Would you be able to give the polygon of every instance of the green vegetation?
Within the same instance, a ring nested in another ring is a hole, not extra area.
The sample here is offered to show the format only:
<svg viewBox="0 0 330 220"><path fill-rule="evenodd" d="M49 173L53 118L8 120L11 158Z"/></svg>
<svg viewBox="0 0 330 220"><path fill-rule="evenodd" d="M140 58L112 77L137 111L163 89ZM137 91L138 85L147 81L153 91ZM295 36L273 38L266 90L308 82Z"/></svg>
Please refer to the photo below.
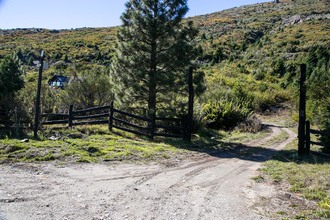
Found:
<svg viewBox="0 0 330 220"><path fill-rule="evenodd" d="M23 72L20 68L19 60L17 56L13 55L7 55L0 63L0 112L8 111L15 106L11 105L15 98L16 92L21 89L24 85L24 81L22 77Z"/></svg>
<svg viewBox="0 0 330 220"><path fill-rule="evenodd" d="M84 70L80 72L79 77L77 73L72 79L72 82L63 90L56 90L59 96L59 100L57 104L61 106L62 109L66 109L68 105L73 105L77 108L81 108L82 109L90 107L97 106L109 105L110 101L115 99L114 90L115 90L114 85L109 78L109 74L107 68L103 67L93 67L89 70Z"/></svg>
<svg viewBox="0 0 330 220"><path fill-rule="evenodd" d="M196 101L196 124L217 128L233 128L246 119L254 112L263 112L270 111L283 106L288 106L295 110L297 84L299 75L298 64L306 61L314 73L328 72L328 65L326 59L319 59L322 54L327 54L329 50L329 23L328 14L329 2L325 0L316 1L312 0L285 0L278 3L265 3L240 7L216 13L189 18L177 25L194 29L189 26L191 20L200 33L194 41L197 46L197 59L195 63L199 65L200 71L206 73L203 80L203 74L195 75L199 84L204 80L207 92ZM26 86L19 97L21 102L32 103L29 96L33 96L36 78L36 69L32 61L37 59L41 49L45 49L50 68L44 72L44 83L55 74L70 76L92 74L94 69L109 67L117 62L118 58L115 48L116 34L124 36L123 28L86 28L71 30L22 29L18 30L0 30L0 59L15 50L26 72L25 79ZM159 89L158 95L159 113L164 112L169 115L184 114L185 99L175 93L170 95ZM312 114L313 122L326 131L328 126L325 118L329 118L326 112L328 102L323 98L311 95L314 100L309 103L310 112L320 112L316 115ZM55 101L58 91L49 91L44 87L43 111L64 111L68 108ZM326 75L311 74L311 82L316 94L320 91L327 91L327 80L322 80L322 88L314 85L319 83ZM117 99L129 91L125 90L122 84L115 83L111 85L111 96L117 92ZM179 38L164 38L164 48ZM184 86L179 80L170 88L183 90ZM136 100L134 108L140 110L147 107L146 104L139 104ZM76 97L67 96L66 102L77 103ZM193 57L194 53L189 53L180 58L189 60ZM173 85L173 77L169 77L168 83L162 82L161 85ZM26 108L27 113L33 112L33 105ZM184 73L180 68L180 73L176 74L181 80ZM135 46L143 47L143 41L138 41ZM119 80L119 76L110 76L112 81ZM162 29L166 27L166 22L162 22ZM189 46L191 38L184 45ZM182 67L186 66L187 62L183 62ZM166 80L163 76L159 81ZM321 106L316 111L315 106ZM310 59L315 56L318 60ZM180 113L177 109L183 109ZM107 76L109 71L105 70ZM95 101L94 106L99 102ZM202 92L204 87L200 87Z"/></svg>
<svg viewBox="0 0 330 220"><path fill-rule="evenodd" d="M308 67L308 78L307 89L309 97L308 107L308 112L309 118L312 122L316 122L321 128L325 133L325 135L323 135L321 140L325 143L329 145L330 143L330 79L330 50L323 46L318 46L310 49L307 59Z"/></svg>
<svg viewBox="0 0 330 220"><path fill-rule="evenodd" d="M238 119L242 120L247 110L256 112L265 112L286 105L295 110L295 102L298 89L297 84L299 77L299 64L307 61L310 51L320 51L318 56L314 56L319 67L315 68L309 61L308 64L316 74L316 78L323 80L321 72L328 72L327 58L319 59L328 53L330 38L328 34L329 30L329 22L328 15L329 2L308 0L304 1L292 1L286 0L276 4L268 3L247 6L231 9L216 13L190 18L201 32L198 41L200 51L199 62L203 64L202 68L206 74L207 89L211 94L199 104L207 106L206 110L212 114L210 115L202 111L202 116L206 116L207 122L211 118L219 118L214 114L215 110L210 111L210 106L222 106L219 108L229 110L220 103L219 99L227 104L233 102L231 114L236 114ZM325 80L322 86L310 85L317 91L328 91L328 84ZM323 115L318 114L322 119L330 118L324 115L327 104L322 106ZM223 111L219 110L218 115L226 117ZM325 99L314 96L316 102L320 99ZM323 124L319 121L312 120L317 124ZM237 114L237 108L242 111ZM322 48L322 50L314 48ZM313 117L317 117L314 113Z"/></svg>
<svg viewBox="0 0 330 220"><path fill-rule="evenodd" d="M296 204L293 208L296 209L302 219L326 219L330 217L330 205L329 207L330 197L329 193L330 187L330 159L313 155L303 157L303 158L298 157L296 151L297 141L295 141L290 144L282 151L277 154L271 161L266 162L262 169L263 173L270 177L272 181L278 184L282 183L285 184L289 184L288 189L290 192L301 196L308 200L314 201L317 205L316 208L311 206L305 207L300 204ZM260 180L262 177L256 177L255 180ZM266 177L262 176L263 180Z"/></svg>
<svg viewBox="0 0 330 220"><path fill-rule="evenodd" d="M41 140L36 140L30 139L29 142L23 142L19 140L7 138L0 140L0 163L17 162L50 161L56 160L69 163L72 162L89 162L118 161L145 162L151 160L157 160L160 162L171 157L179 157L184 151L171 145L164 143L152 143L128 134L122 133L120 135L108 132L106 126L83 126L73 130L56 130L48 129L43 132ZM49 140L50 136L54 140Z"/></svg>
<svg viewBox="0 0 330 220"><path fill-rule="evenodd" d="M266 130L258 133L240 132L237 130L234 132L229 132L213 130L201 129L198 134L194 135L192 144L181 140L158 138L153 142L143 139L132 134L120 131L115 129L114 132L109 132L107 126L81 126L71 129L49 126L44 128L40 136L40 140L26 139L29 142L25 142L18 139L10 139L8 138L0 139L0 163L19 162L50 161L60 161L65 163L78 162L126 161L139 162L157 161L161 164L162 160L173 158L178 159L183 159L195 152L207 152L215 150L232 149L226 144L231 143L238 146L242 142L264 137L270 133Z"/></svg>

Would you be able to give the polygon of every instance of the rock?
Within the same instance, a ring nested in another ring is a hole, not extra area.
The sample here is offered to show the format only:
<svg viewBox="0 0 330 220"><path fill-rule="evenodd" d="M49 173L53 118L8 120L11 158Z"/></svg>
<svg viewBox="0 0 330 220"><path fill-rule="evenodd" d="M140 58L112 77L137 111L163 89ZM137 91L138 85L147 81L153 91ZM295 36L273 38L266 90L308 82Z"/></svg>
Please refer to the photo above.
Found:
<svg viewBox="0 0 330 220"><path fill-rule="evenodd" d="M29 139L24 139L20 141L23 143L28 142L29 142Z"/></svg>
<svg viewBox="0 0 330 220"><path fill-rule="evenodd" d="M49 137L49 140L54 140L54 141L58 140L58 138L54 136Z"/></svg>
<svg viewBox="0 0 330 220"><path fill-rule="evenodd" d="M300 15L295 15L291 17L290 20L290 25L292 25L296 24L300 22L302 22L301 17Z"/></svg>
<svg viewBox="0 0 330 220"><path fill-rule="evenodd" d="M284 20L284 22L283 22L285 26L292 25L294 25L298 23L302 23L303 21L303 17L302 19L301 15L297 14L298 15L291 16L291 17Z"/></svg>

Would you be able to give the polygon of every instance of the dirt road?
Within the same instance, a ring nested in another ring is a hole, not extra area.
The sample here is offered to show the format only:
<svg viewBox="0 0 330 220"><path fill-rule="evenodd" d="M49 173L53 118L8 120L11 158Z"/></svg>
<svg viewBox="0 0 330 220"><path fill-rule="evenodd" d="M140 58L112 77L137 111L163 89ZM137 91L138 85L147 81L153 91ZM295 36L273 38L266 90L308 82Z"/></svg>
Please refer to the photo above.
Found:
<svg viewBox="0 0 330 220"><path fill-rule="evenodd" d="M271 126L272 132L269 137L247 143L237 152L230 151L203 153L192 159L187 159L171 166L155 164L142 165L130 164L119 164L115 165L103 164L78 164L67 166L63 166L51 164L28 164L0 165L0 219L6 220L55 219L185 219L193 220L202 219L270 219L262 214L262 208L255 206L259 199L270 195L275 191L271 185L255 183L251 178L256 175L261 163L265 161L278 149L282 148L297 136L289 129ZM284 130L290 137L278 144L267 146L268 141L277 136ZM249 154L243 153L247 151L251 152ZM263 145L263 148L256 147Z"/></svg>

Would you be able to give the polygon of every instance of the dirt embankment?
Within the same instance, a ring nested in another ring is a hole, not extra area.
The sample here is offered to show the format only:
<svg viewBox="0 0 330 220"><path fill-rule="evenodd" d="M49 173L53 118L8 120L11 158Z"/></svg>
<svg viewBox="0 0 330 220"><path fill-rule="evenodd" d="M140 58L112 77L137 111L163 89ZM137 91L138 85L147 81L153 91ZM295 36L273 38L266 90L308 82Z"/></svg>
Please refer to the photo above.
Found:
<svg viewBox="0 0 330 220"><path fill-rule="evenodd" d="M130 164L119 164L115 165L103 164L77 164L73 165L35 164L24 164L0 165L0 219L8 220L25 219L153 219L188 219L192 220L203 219L271 219L270 215L264 212L263 207L257 205L261 198L271 197L276 194L274 187L265 183L256 183L250 178L257 175L257 169L278 149L282 148L297 136L289 129L271 126L272 132L269 137L247 143L238 152L226 151L207 154L202 153L192 159L187 159L177 164L170 166L155 164L142 165ZM288 134L288 138L280 143L267 146L268 141L284 131Z"/></svg>

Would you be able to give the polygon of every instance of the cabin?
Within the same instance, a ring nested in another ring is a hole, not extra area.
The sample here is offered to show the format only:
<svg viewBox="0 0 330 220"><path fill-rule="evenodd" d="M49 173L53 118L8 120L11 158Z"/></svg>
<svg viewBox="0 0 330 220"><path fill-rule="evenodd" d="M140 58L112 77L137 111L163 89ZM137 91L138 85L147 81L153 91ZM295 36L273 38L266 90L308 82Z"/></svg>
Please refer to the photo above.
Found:
<svg viewBox="0 0 330 220"><path fill-rule="evenodd" d="M48 81L48 85L55 88L59 88L64 89L64 86L67 85L69 80L68 77L59 75L55 75Z"/></svg>

